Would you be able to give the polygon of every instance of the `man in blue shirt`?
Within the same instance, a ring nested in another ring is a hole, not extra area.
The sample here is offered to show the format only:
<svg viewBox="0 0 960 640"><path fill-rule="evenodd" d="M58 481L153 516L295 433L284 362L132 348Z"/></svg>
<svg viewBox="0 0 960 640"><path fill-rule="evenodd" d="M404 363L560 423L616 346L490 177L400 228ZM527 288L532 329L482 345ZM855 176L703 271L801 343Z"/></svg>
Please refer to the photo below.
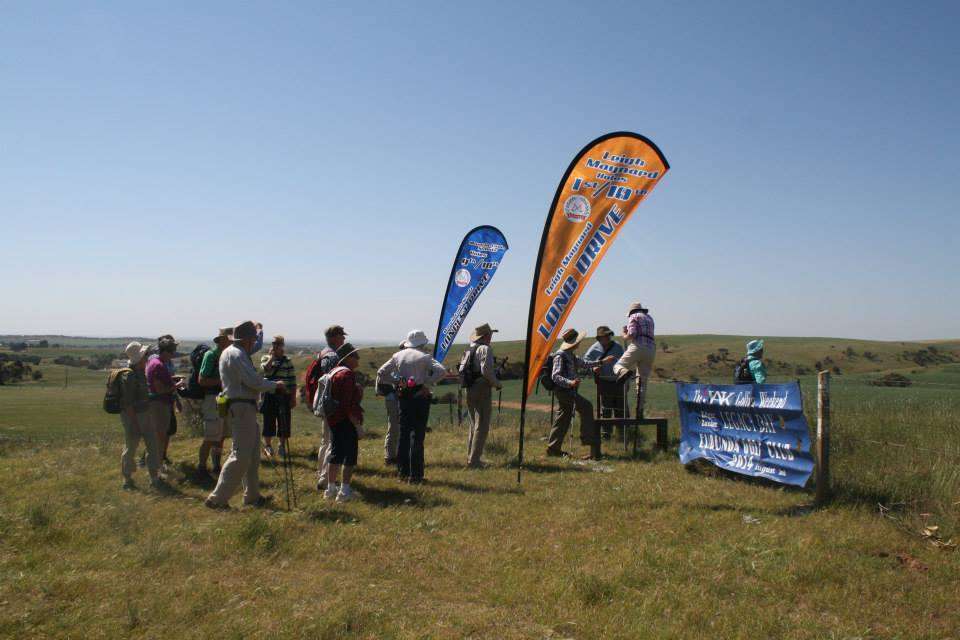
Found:
<svg viewBox="0 0 960 640"><path fill-rule="evenodd" d="M618 383L613 369L614 365L624 353L623 347L613 339L614 333L608 326L599 326L596 333L596 342L586 351L582 362L592 369L600 392L601 409L603 417L624 417L624 404L623 399L624 385ZM612 427L604 425L602 434L605 439L610 439L612 432Z"/></svg>

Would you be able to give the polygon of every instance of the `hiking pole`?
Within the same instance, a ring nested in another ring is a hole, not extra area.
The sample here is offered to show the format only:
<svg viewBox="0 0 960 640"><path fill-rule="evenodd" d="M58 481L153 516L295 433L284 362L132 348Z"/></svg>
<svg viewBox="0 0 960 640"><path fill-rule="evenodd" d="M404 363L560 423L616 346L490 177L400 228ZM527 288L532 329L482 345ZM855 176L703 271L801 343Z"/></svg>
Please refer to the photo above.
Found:
<svg viewBox="0 0 960 640"><path fill-rule="evenodd" d="M292 457L290 447L290 436L292 433L292 413L289 407L285 413L286 429L287 437L284 448L285 467L289 477L290 494L292 495L292 501L294 509L298 507L294 475L292 465Z"/></svg>
<svg viewBox="0 0 960 640"><path fill-rule="evenodd" d="M498 406L496 426L499 427L500 425L501 410L502 400L502 386L498 391Z"/></svg>

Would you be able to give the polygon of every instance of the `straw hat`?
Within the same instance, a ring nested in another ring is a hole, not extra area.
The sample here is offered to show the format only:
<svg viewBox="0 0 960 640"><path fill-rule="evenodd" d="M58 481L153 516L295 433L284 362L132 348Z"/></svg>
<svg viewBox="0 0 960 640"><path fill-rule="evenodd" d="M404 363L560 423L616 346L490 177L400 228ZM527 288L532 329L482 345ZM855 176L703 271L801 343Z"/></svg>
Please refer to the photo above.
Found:
<svg viewBox="0 0 960 640"><path fill-rule="evenodd" d="M562 335L563 342L560 347L560 350L570 350L579 346L583 338L579 332L572 328L565 331Z"/></svg>
<svg viewBox="0 0 960 640"><path fill-rule="evenodd" d="M599 338L605 336L611 336L615 335L613 331L606 325L602 325L597 328L596 337Z"/></svg>
<svg viewBox="0 0 960 640"><path fill-rule="evenodd" d="M648 309L644 307L641 302L633 302L630 306L628 313L630 315L637 312L646 313L648 312Z"/></svg>
<svg viewBox="0 0 960 640"><path fill-rule="evenodd" d="M474 332L471 334L470 339L471 342L477 341L477 340L487 336L492 336L492 333L498 332L500 330L492 329L488 323L486 323L475 328Z"/></svg>
<svg viewBox="0 0 960 640"><path fill-rule="evenodd" d="M140 362L147 353L150 348L141 344L140 342L135 341L128 344L124 350L125 355L127 356L130 362L130 366L133 366Z"/></svg>
<svg viewBox="0 0 960 640"><path fill-rule="evenodd" d="M218 335L212 339L215 344L227 343L232 340L233 331L233 327L226 327L218 329Z"/></svg>

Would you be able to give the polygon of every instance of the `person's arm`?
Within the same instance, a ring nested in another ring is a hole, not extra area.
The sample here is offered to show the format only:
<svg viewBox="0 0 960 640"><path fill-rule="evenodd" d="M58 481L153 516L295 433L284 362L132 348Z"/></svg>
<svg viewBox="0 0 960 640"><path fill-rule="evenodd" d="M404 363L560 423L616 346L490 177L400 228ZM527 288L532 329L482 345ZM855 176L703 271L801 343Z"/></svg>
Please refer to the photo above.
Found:
<svg viewBox="0 0 960 640"><path fill-rule="evenodd" d="M163 366L152 368L153 377L152 383L156 393L162 395L173 393L176 389L174 381L164 363Z"/></svg>
<svg viewBox="0 0 960 640"><path fill-rule="evenodd" d="M377 375L378 379L388 384L395 384L399 382L397 372L397 366L393 356L391 356L378 370Z"/></svg>
<svg viewBox="0 0 960 640"><path fill-rule="evenodd" d="M446 368L440 363L431 357L425 385L430 386L447 376Z"/></svg>
<svg viewBox="0 0 960 640"><path fill-rule="evenodd" d="M251 361L247 358L240 358L240 381L242 385L254 391L259 392L275 391L282 383L267 380L258 374Z"/></svg>
<svg viewBox="0 0 960 640"><path fill-rule="evenodd" d="M208 388L218 388L221 386L219 377L219 373L217 369L217 357L214 356L212 351L208 351L204 355L198 375L198 383L201 387Z"/></svg>
<svg viewBox="0 0 960 640"><path fill-rule="evenodd" d="M627 337L633 340L637 340L640 335L640 328L639 315L635 314L630 316L628 320L627 327Z"/></svg>
<svg viewBox="0 0 960 640"><path fill-rule="evenodd" d="M598 342L590 346L589 348L585 353L582 359L583 363L588 366L592 366L600 364L600 357L602 353L602 348Z"/></svg>
<svg viewBox="0 0 960 640"><path fill-rule="evenodd" d="M577 382L573 379L569 379L563 376L563 364L564 356L558 354L554 358L551 378L555 385L561 388L568 389L574 388Z"/></svg>
<svg viewBox="0 0 960 640"><path fill-rule="evenodd" d="M476 355L480 360L480 370L482 377L486 379L491 386L498 389L502 386L497 378L496 371L496 364L493 357L491 349L486 345L480 345L477 350Z"/></svg>
<svg viewBox="0 0 960 640"><path fill-rule="evenodd" d="M756 383L760 384L764 384L767 378L767 372L765 367L761 360L757 359L751 359L749 362L750 371Z"/></svg>

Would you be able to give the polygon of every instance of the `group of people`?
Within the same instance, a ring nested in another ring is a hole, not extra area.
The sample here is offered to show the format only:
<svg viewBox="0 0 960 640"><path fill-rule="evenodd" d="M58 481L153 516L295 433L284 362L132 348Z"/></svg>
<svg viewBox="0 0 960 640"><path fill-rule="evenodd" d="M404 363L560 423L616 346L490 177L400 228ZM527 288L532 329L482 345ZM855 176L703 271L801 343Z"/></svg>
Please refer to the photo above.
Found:
<svg viewBox="0 0 960 640"><path fill-rule="evenodd" d="M242 487L244 505L260 506L267 500L261 493L258 473L261 457L274 457L273 440L278 439L277 456L288 456L292 417L298 396L297 376L282 336L274 336L269 352L261 356L259 369L251 358L263 348L263 325L248 320L232 328L221 328L188 381L174 374L173 360L178 344L171 335L162 336L154 348L132 341L125 349L130 368L121 371L122 423L126 440L120 464L125 488L133 488L134 456L141 439L145 445L145 462L152 486L163 486L162 468L170 435L176 430L174 407L179 403L178 394L191 385L201 388L200 409L203 421L203 439L199 449L197 474L213 479L207 465L210 461L217 482L204 503L212 509L224 509ZM400 478L415 485L424 482L424 446L433 387L442 380L458 377L465 390L470 423L466 446L466 467L484 468L483 454L492 416L492 392L502 388L491 343L496 329L487 324L477 326L454 374L424 350L429 341L422 330L411 330L395 352L376 372L375 391L384 400L387 416L383 462L395 466ZM591 371L601 389L601 398L612 396L620 400L600 406L604 415L624 416L623 387L635 375L638 388L638 409L642 414L647 385L656 354L653 318L641 303L632 304L622 332L625 348L613 339L614 333L608 326L597 327L596 341L581 358L576 355L584 336L574 329L565 330L549 370L549 380L560 409L548 435L547 456L567 456L561 447L575 413L580 416L580 442L590 447L596 436L593 404L579 392L582 372ZM363 431L363 389L355 372L360 363L358 350L347 341L345 327L334 325L325 330L326 346L306 368L300 395L322 423L318 452L317 488L327 500L348 501L354 496L350 485ZM763 383L762 340L748 344L748 355L740 365ZM229 457L222 461L225 438L233 439ZM262 414L262 430L256 417Z"/></svg>

